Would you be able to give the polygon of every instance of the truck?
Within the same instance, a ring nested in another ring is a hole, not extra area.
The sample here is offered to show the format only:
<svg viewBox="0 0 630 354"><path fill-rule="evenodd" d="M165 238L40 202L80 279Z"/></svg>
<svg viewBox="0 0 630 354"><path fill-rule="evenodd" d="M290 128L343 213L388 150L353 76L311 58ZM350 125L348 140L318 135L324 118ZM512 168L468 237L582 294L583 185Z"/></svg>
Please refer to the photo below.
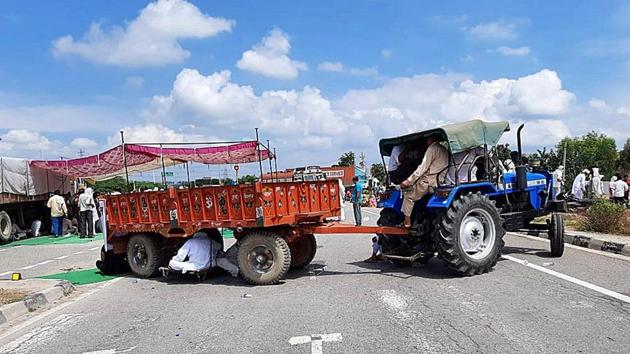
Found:
<svg viewBox="0 0 630 354"><path fill-rule="evenodd" d="M20 158L0 157L0 244L10 243L19 233L14 233L14 225L21 230L30 230L33 221L40 220L42 230L50 229L50 212L46 205L51 192L59 189L62 193L70 192L72 183L67 177L31 166L30 160Z"/></svg>
<svg viewBox="0 0 630 354"><path fill-rule="evenodd" d="M187 239L195 233L218 228L233 229L236 241L238 266L242 277L251 284L260 285L274 284L283 279L289 270L304 267L312 261L317 249L315 234L376 234L384 256L395 262L405 263L426 262L437 254L455 274L474 275L489 271L500 258L505 230L515 230L530 224L535 217L550 216L548 227L551 240L552 256L562 255L564 229L562 216L563 202L554 200L549 193L553 186L553 179L547 171L530 170L520 159L515 173L504 173L492 149L510 125L506 122L471 121L398 137L382 139L379 144L384 163L395 145L406 144L422 149L428 136L439 135L440 141L449 150L449 165L441 172L440 183L434 192L415 204L411 228L401 226L401 191L393 190L381 205L382 209L377 226L357 226L330 221L340 216L343 198L339 181L329 180L274 182L209 187L111 195L101 200L104 242L98 267L105 272L118 271L127 267L138 277L157 276L158 271ZM520 156L520 127L518 131Z"/></svg>

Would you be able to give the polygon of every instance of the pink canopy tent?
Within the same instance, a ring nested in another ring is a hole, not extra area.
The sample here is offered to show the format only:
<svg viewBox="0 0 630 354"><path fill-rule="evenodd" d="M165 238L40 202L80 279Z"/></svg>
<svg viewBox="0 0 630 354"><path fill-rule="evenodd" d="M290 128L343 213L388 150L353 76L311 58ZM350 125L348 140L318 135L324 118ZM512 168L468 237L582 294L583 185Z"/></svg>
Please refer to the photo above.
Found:
<svg viewBox="0 0 630 354"><path fill-rule="evenodd" d="M33 160L30 165L40 168L50 170L56 173L76 178L88 178L96 180L102 180L125 174L125 166L129 173L148 171L178 164L188 162L195 162L205 164L236 164L257 162L259 149L257 141L248 141L227 145L196 148L178 147L161 147L131 144L120 145L99 154L81 158L65 160ZM264 160L274 156L266 149L260 149L260 159ZM124 159L123 156L123 145L124 147Z"/></svg>

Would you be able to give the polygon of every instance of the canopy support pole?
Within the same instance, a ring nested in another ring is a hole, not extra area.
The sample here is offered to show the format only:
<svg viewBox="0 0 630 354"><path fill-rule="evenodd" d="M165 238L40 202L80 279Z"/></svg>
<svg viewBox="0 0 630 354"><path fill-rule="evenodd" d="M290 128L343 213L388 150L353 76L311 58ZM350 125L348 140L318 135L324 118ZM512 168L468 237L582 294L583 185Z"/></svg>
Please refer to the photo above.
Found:
<svg viewBox="0 0 630 354"><path fill-rule="evenodd" d="M188 188L191 189L191 184L189 168L189 161L186 161L186 168L188 184Z"/></svg>
<svg viewBox="0 0 630 354"><path fill-rule="evenodd" d="M262 183L263 175L262 159L261 157L260 144L258 128L255 128L256 138L257 155L259 164L260 174L260 179Z"/></svg>
<svg viewBox="0 0 630 354"><path fill-rule="evenodd" d="M120 130L121 140L122 149L122 153L123 161L125 169L126 183L127 189L129 189L129 178L127 162L126 157L126 150L124 138L124 131L122 130Z"/></svg>
<svg viewBox="0 0 630 354"><path fill-rule="evenodd" d="M270 170L270 177L272 181L277 182L274 178L272 163L271 158L271 153L270 142L268 139L267 142L268 158Z"/></svg>
<svg viewBox="0 0 630 354"><path fill-rule="evenodd" d="M273 155L275 168L275 173L276 181L278 181L278 174L277 159L276 150L274 147L273 151Z"/></svg>
<svg viewBox="0 0 630 354"><path fill-rule="evenodd" d="M162 172L162 183L165 188L166 188L167 184L166 178L165 165L164 161L163 148L162 144L160 144L160 153Z"/></svg>

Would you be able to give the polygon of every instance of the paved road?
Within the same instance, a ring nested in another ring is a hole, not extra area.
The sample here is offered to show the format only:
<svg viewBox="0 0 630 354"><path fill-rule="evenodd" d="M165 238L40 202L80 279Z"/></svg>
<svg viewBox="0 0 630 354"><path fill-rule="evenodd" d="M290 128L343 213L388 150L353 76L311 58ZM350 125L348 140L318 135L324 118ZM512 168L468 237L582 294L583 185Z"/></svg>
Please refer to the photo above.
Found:
<svg viewBox="0 0 630 354"><path fill-rule="evenodd" d="M360 262L370 254L370 235L351 236L328 235L316 237L320 248L310 269L290 273L287 281L275 286L252 287L237 279L221 275L200 283L192 281L165 282L159 279L141 280L125 277L77 295L74 299L16 328L0 331L0 352L27 353L80 353L93 351L141 353L198 352L255 353L278 352L294 353L465 352L630 352L630 304L622 300L624 295L630 295L630 261L569 247L561 259L547 258L548 245L544 241L511 235L507 236L505 254L512 259L501 260L491 273L473 277L453 277L437 258L420 268L397 267L388 263L368 264ZM376 220L368 208L366 224ZM602 287L599 291L592 290L592 284Z"/></svg>

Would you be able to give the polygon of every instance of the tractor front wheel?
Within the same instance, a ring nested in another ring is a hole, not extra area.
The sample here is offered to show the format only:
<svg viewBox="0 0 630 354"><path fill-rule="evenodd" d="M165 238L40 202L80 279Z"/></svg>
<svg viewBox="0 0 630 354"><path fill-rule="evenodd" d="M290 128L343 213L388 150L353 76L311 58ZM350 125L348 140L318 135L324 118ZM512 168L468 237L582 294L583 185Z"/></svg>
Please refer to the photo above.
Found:
<svg viewBox="0 0 630 354"><path fill-rule="evenodd" d="M496 264L501 255L501 251L504 245L503 237L505 233L500 215L494 203L487 196L478 193L469 193L455 200L447 211L439 215L435 221L434 235L439 255L450 269L461 275L472 275L486 273Z"/></svg>
<svg viewBox="0 0 630 354"><path fill-rule="evenodd" d="M564 249L564 225L563 216L557 213L553 213L550 220L549 225L548 238L549 236L551 256L555 257L559 257L563 255Z"/></svg>
<svg viewBox="0 0 630 354"><path fill-rule="evenodd" d="M237 260L241 275L247 282L256 285L268 285L277 283L284 278L288 271L291 264L291 251L286 241L280 236L274 233L262 232L255 232L245 236L239 243Z"/></svg>

